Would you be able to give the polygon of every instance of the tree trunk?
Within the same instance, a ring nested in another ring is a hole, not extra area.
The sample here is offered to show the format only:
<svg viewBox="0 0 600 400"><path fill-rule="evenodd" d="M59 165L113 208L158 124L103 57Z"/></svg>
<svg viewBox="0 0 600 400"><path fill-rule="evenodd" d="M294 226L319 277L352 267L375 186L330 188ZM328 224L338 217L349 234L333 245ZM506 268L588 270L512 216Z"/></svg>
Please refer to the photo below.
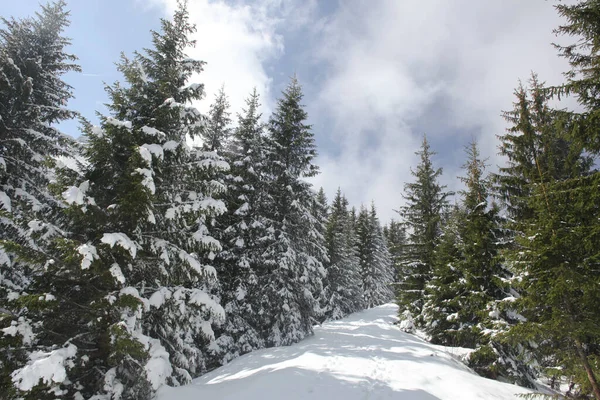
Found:
<svg viewBox="0 0 600 400"><path fill-rule="evenodd" d="M597 381L593 371L587 359L587 356L582 344L577 339L575 343L577 351L587 375L592 388L593 393L596 400L600 400L600 388Z"/></svg>

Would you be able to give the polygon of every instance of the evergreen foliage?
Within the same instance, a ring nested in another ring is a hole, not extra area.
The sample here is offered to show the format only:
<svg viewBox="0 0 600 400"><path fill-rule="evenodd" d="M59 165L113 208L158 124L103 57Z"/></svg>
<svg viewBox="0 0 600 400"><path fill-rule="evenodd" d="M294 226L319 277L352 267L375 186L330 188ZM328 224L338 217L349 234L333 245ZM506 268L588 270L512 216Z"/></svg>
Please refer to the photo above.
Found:
<svg viewBox="0 0 600 400"><path fill-rule="evenodd" d="M460 206L455 208L446 226L441 243L436 250L434 277L428 286L428 302L426 308L433 315L427 318L428 330L433 342L469 347L475 347L484 341L483 332L490 330L489 321L490 315L496 315L490 309L497 302L509 296L506 282L509 276L500 261L499 254L501 239L501 229L497 206L488 202L489 181L485 175L485 163L480 157L476 142L472 142L466 149L467 161L463 168L467 175L461 178L466 188L461 194L462 200Z"/></svg>
<svg viewBox="0 0 600 400"><path fill-rule="evenodd" d="M400 281L401 264L402 262L404 251L404 246L406 245L407 237L405 227L399 222L393 219L388 223L390 224L383 227L383 231L390 255L394 272L394 281L395 283Z"/></svg>
<svg viewBox="0 0 600 400"><path fill-rule="evenodd" d="M205 125L203 119L196 109L185 104L202 97L203 85L186 84L191 74L201 72L203 63L188 59L183 51L192 43L187 38L194 28L189 24L187 10L181 4L172 21L162 20L162 32L153 32L153 48L136 54L133 61L123 56L119 68L127 83L126 87L117 83L107 89L112 102L108 105L112 116L101 116L102 127L86 126L88 163L83 181L66 188L62 196L70 206L72 237L55 243L57 251L33 285L39 292L49 293L55 306L43 313L44 329L40 342L48 346L60 343L59 351L66 353L62 364L67 379L56 383L47 382L50 390L59 390L65 396L132 399L147 398L164 383L181 384L204 372L207 346L215 338L210 324L222 322L224 314L220 305L208 295L215 278L214 268L202 262L199 253L220 251L220 244L209 235L207 219L224 211L224 204L212 197L223 191L223 185L211 179L215 170L228 168L215 154L189 148L185 138L197 136ZM20 390L32 396L38 388L29 384L28 369L45 360L44 356L12 374Z"/></svg>
<svg viewBox="0 0 600 400"><path fill-rule="evenodd" d="M219 332L216 354L220 363L226 362L240 355L265 346L264 338L260 336L259 315L259 305L261 289L258 285L258 278L265 270L262 254L266 249L266 223L262 214L266 192L265 180L267 176L265 160L267 150L264 135L264 125L261 120L259 95L255 89L246 101L246 108L242 114L238 116L238 126L233 135L230 148L225 154L231 166L231 171L226 177L228 211L217 219L220 230L219 235L223 248L216 258L215 263L219 275L221 301L226 311L226 323Z"/></svg>
<svg viewBox="0 0 600 400"><path fill-rule="evenodd" d="M34 349L42 351L46 349L40 342L39 331L43 323L36 312L52 305L52 297L42 293L35 295L37 288L31 287L31 281L43 272L44 263L42 255L50 251L52 241L65 236L65 222L61 212L65 204L47 188L60 164L59 158L71 157L77 151L74 140L55 129L54 124L76 117L76 113L65 106L74 91L62 78L68 71L80 71L76 57L66 51L71 41L62 34L69 24L69 16L64 0L42 6L36 17L17 20L1 18L5 27L0 30L0 327L4 334L0 338L0 392L8 397L17 396L11 377L12 372L24 366Z"/></svg>
<svg viewBox="0 0 600 400"><path fill-rule="evenodd" d="M322 291L322 280L326 273L321 261L327 258L320 219L314 214L316 195L304 179L318 174L318 167L311 162L317 156L311 126L306 124L307 114L301 103L303 95L298 80L294 76L279 100L275 111L269 120L268 133L268 161L267 198L262 211L267 219L268 244L263 255L265 270L259 277L259 285L262 289L259 311L261 315L260 325L263 329L263 336L268 346L289 345L312 333L312 325L322 314L318 299Z"/></svg>
<svg viewBox="0 0 600 400"><path fill-rule="evenodd" d="M356 230L358 237L358 254L360 262L360 272L362 283L362 287L364 306L369 308L383 304L389 301L393 298L393 291L392 287L393 277L393 270L390 255L383 235L383 231L379 222L374 204L373 203L369 212L365 207L361 207L356 224Z"/></svg>
<svg viewBox="0 0 600 400"><path fill-rule="evenodd" d="M204 86L189 81L202 71L204 63L185 56L195 29L181 0L171 20L162 20L160 32L152 32L152 47L116 64L125 80L106 87L110 101L98 127L81 118L86 143L78 143L55 128L56 124L79 116L65 105L75 94L63 75L80 70L63 34L70 21L64 0L44 5L32 19L3 19L0 31L0 397L11 399L151 399L162 385L180 385L253 349L293 344L311 334L314 324L398 299L403 329L421 328L435 344L473 348L466 361L480 375L533 387L540 372L551 379L552 387L570 381L569 395L600 399L600 252L600 172L594 170L600 150L600 21L600 0L586 0L554 6L566 21L555 32L577 38L573 45L554 45L571 66L564 84L548 88L535 74L515 90L516 103L503 116L511 127L499 137L501 154L507 161L489 178L475 142L468 145L460 202L449 208L448 191L438 182L443 170L434 167L429 141L424 136L412 182L406 183L401 218L382 228L375 207L352 209L340 188L329 205L323 188L316 194L309 180L317 175L315 142L298 81L294 76L265 124L255 88L234 125L224 87L217 93L206 117L191 105L204 97ZM554 110L549 100L574 95L584 111ZM202 141L201 147L191 146L189 139Z"/></svg>
<svg viewBox="0 0 600 400"><path fill-rule="evenodd" d="M512 110L503 113L505 119L511 126L504 135L500 135L500 153L507 158L507 165L499 168L499 173L493 177L496 184L495 191L513 220L527 220L532 217L532 211L527 203L534 185L550 180L561 180L587 173L593 160L583 154L583 146L569 138L568 132L573 129L574 121L565 113L549 108L549 95L535 74L532 74L528 89L520 84L515 93L516 101Z"/></svg>
<svg viewBox="0 0 600 400"><path fill-rule="evenodd" d="M596 308L592 305L598 298L597 248L590 243L598 241L597 192L598 172L589 172L593 160L585 152L596 156L600 150L597 123L597 48L597 16L600 5L595 1L582 1L572 5L557 4L558 13L567 19L567 24L559 27L557 33L580 36L581 40L574 45L557 47L561 56L566 57L572 68L565 75L568 82L558 87L545 88L534 80L530 99L522 100L519 115L521 123L515 131L534 137L528 146L533 149L529 164L536 167L527 186L530 195L522 201L530 211L526 217L516 221L516 249L510 254L515 270L520 278L520 297L517 303L526 320L511 330L514 340L529 340L537 343L533 353L551 377L567 377L575 384L580 395L591 395L600 400L598 352L599 347ZM547 105L548 97L574 94L584 109L583 113L550 110Z"/></svg>
<svg viewBox="0 0 600 400"><path fill-rule="evenodd" d="M364 309L363 301L364 291L362 283L361 268L357 252L357 237L354 229L351 225L347 199L343 196L339 188L331 205L329 216L326 227L325 240L328 252L329 260L326 264L327 275L324 284L324 304L325 316L330 319L339 319L349 314Z"/></svg>
<svg viewBox="0 0 600 400"><path fill-rule="evenodd" d="M557 323L554 314L564 314L566 305L558 303L553 305L548 292L559 287L562 278L552 270L552 265L560 265L562 259L568 264L577 265L575 256L570 260L565 260L559 250L551 256L543 252L546 246L552 247L559 244L556 236L538 234L550 224L566 224L569 219L569 213L554 215L557 219L566 218L561 222L553 222L551 210L558 208L562 210L564 198L553 190L562 192L561 185L571 186L563 194L568 193L577 183L585 184L593 159L585 154L582 142L570 135L578 130L579 117L565 112L551 109L548 104L551 92L545 89L534 74L530 81L530 89L520 86L516 92L517 101L513 111L505 113L505 118L513 125L505 135L500 137L502 142L501 149L508 159L508 168L500 168L500 173L495 177L498 187L499 197L504 201L512 218L512 223L508 225L514 239L506 254L510 266L515 275L514 284L519 293L515 305L526 320L510 329L512 342L528 341L537 344L532 348L528 348L527 353L536 356L539 364L548 371L556 371L570 365L569 370L564 370L565 376L570 376L585 363L573 363L578 358L576 349L564 347L560 334L556 337L551 329L544 331L543 338L537 330L545 323ZM530 282L539 282L540 276L556 276L544 281L548 288L538 293L540 287ZM544 317L537 316L539 308L555 310ZM572 354L568 363L563 355L557 358L556 351ZM578 213L582 208L575 202L571 202L572 212ZM569 243L570 238L566 235L559 240L560 245ZM584 185L575 189L584 193L590 191ZM583 380L577 379L579 387L588 387ZM595 226L588 221L587 229L592 233ZM543 270L535 270L538 263L544 265ZM534 244L540 247L534 250ZM549 230L555 232L555 227Z"/></svg>
<svg viewBox="0 0 600 400"><path fill-rule="evenodd" d="M232 133L231 125L232 119L231 121L230 104L223 85L215 97L215 101L211 104L209 112L206 126L202 133L203 143L203 148L208 151L220 151L227 145Z"/></svg>
<svg viewBox="0 0 600 400"><path fill-rule="evenodd" d="M402 318L416 318L417 325L421 323L420 316L424 301L424 292L426 284L431 278L435 249L441 234L441 222L447 208L447 197L452 193L445 191L445 186L438 184L438 179L442 173L442 168L435 169L431 158L435 153L431 149L426 137L424 136L420 151L415 153L421 157L416 170L411 170L411 174L415 177L415 182L406 183L404 188L406 204L399 211L405 225L409 233L404 255L401 265L400 279L398 287L398 302Z"/></svg>
<svg viewBox="0 0 600 400"><path fill-rule="evenodd" d="M566 19L566 23L555 29L556 34L577 38L574 44L563 46L555 44L560 56L565 58L569 62L571 69L565 73L566 81L563 85L548 88L547 92L552 96L557 96L559 99L564 96L575 95L578 101L586 110L582 113L568 113L575 121L575 125L571 133L573 137L588 150L596 154L600 153L600 133L598 121L600 117L600 87L598 82L600 59L599 48L600 34L600 24L598 17L600 10L600 3L595 0L581 0L572 4L556 4L555 8L560 16Z"/></svg>

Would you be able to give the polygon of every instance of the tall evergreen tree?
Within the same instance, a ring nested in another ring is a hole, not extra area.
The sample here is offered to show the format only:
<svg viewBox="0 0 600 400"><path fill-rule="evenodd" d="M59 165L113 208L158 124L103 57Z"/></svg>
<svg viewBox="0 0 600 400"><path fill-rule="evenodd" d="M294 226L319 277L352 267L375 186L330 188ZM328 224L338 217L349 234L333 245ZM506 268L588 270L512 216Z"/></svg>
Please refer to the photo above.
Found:
<svg viewBox="0 0 600 400"><path fill-rule="evenodd" d="M208 116L206 127L203 131L202 135L203 141L203 149L210 151L221 151L227 144L232 134L230 104L223 85L215 96L215 101L211 104Z"/></svg>
<svg viewBox="0 0 600 400"><path fill-rule="evenodd" d="M460 237L459 226L462 219L463 209L457 205L451 207L442 230L441 236L434 252L432 277L425 287L424 305L422 309L424 328L433 343L455 346L457 341L456 337L461 325L456 318L461 306L460 301L465 294L464 287L464 277L458 266L462 256L460 250L462 238Z"/></svg>
<svg viewBox="0 0 600 400"><path fill-rule="evenodd" d="M358 242L360 266L360 272L362 283L364 306L369 308L380 305L392 299L393 295L392 283L393 279L393 273L390 255L384 238L382 229L376 214L376 208L372 203L370 212L362 206L358 216L356 229L358 236Z"/></svg>
<svg viewBox="0 0 600 400"><path fill-rule="evenodd" d="M203 125L202 116L188 102L202 98L203 86L186 83L192 74L201 72L203 63L186 58L184 49L193 44L187 37L195 30L189 23L186 7L180 4L172 21L162 19L162 32L153 32L153 47L131 60L123 56L119 67L128 85L116 84L108 88L111 116L101 116L102 127L86 126L88 165L85 172L85 180L67 188L63 195L70 208L72 238L56 242L56 252L47 264L46 272L35 281L35 288L52 296L55 307L45 312L42 343L57 349L32 360L27 366L13 373L13 381L21 391L37 399L36 392L52 393L58 390L66 397L88 398L94 395L126 399L148 398L164 383L183 384L204 371L207 347L214 337L211 325L224 319L223 310L208 293L214 283L214 268L202 262L199 254L219 251L221 245L209 234L208 219L224 210L224 204L212 197L222 191L222 184L212 179L214 171L228 166L214 154L192 149L186 144L186 138L198 136ZM65 374L62 381L48 379L37 365L57 361Z"/></svg>
<svg viewBox="0 0 600 400"><path fill-rule="evenodd" d="M499 257L501 234L500 220L498 216L498 207L493 203L489 203L489 182L485 175L485 163L480 157L476 142L472 142L466 149L467 161L463 168L467 176L460 178L466 188L461 194L463 199L462 204L464 211L463 218L459 220L458 231L461 239L459 248L461 257L457 265L463 280L457 297L461 297L455 320L460 324L459 336L455 342L468 347L475 346L481 342L481 331L491 327L484 322L489 314L488 306L509 296L505 281L509 277L509 273L504 268Z"/></svg>
<svg viewBox="0 0 600 400"><path fill-rule="evenodd" d="M66 234L61 211L65 204L47 188L55 172L55 157L70 156L75 152L75 142L56 128L54 124L74 118L77 114L65 106L73 95L72 87L63 80L63 75L70 71L80 71L76 57L66 51L71 41L63 35L69 23L69 15L64 0L42 6L35 17L17 20L1 19L6 28L0 29L0 329L0 392L9 399L15 394L9 373L24 365L31 350L38 347L38 338L32 328L43 324L33 313L34 309L44 307L49 303L44 293L36 295L30 284L32 279L43 272L44 265L37 255L48 252L52 241Z"/></svg>
<svg viewBox="0 0 600 400"><path fill-rule="evenodd" d="M573 120L564 113L551 109L548 104L549 96L536 74L532 74L528 88L520 84L515 93L516 101L512 110L503 113L504 117L511 125L505 134L500 136L500 154L507 158L506 166L500 167L499 173L493 177L496 184L495 191L513 220L524 220L532 217L532 211L527 203L533 186L547 180L562 180L585 173L591 167L591 159L583 155L583 146L570 139L565 133L573 128Z"/></svg>
<svg viewBox="0 0 600 400"><path fill-rule="evenodd" d="M326 256L323 237L318 226L321 222L313 213L315 196L310 184L302 179L318 174L318 168L312 162L316 155L314 140L310 125L306 124L307 114L301 104L303 95L300 84L294 76L286 89L269 121L268 137L269 145L268 161L269 165L268 198L262 211L269 221L268 229L270 242L264 254L266 269L259 279L259 284L263 289L260 307L265 338L268 346L286 345L297 341L312 333L312 325L321 312L316 296L320 295L325 271L321 262Z"/></svg>
<svg viewBox="0 0 600 400"><path fill-rule="evenodd" d="M530 340L538 344L535 351L541 366L550 367L553 376L558 372L576 383L581 394L592 394L599 399L598 380L600 368L600 330L598 324L600 317L598 306L600 298L598 267L600 256L597 244L600 240L600 212L597 205L600 200L597 189L600 182L600 174L596 174L560 181L546 182L536 187L530 203L534 212L534 218L521 225L525 235L516 237L521 250L513 255L516 269L521 277L520 288L521 295L517 303L526 321L516 326L512 332L517 341Z"/></svg>
<svg viewBox="0 0 600 400"><path fill-rule="evenodd" d="M584 149L595 156L600 152L600 136L598 128L598 41L598 15L600 5L596 0L556 5L560 15L568 21L555 32L580 38L574 45L557 46L559 53L569 61L572 69L566 73L567 83L550 89L533 87L531 103L532 116L539 116L539 109L548 110L547 103L548 96L574 95L584 108L582 113L550 110L547 122L539 125L529 122L537 120L520 113L525 123L518 128L534 128L542 149L532 157L537 167L537 174L528 187L531 194L526 204L531 211L529 217L517 222L517 229L523 233L516 238L518 249L512 253L515 269L521 278L521 297L518 303L527 321L512 330L518 340L536 340L539 345L535 352L542 364L573 379L582 394L591 394L600 400L600 387L598 382L600 349L597 308L591 305L598 302L598 254L597 247L599 227L597 201L598 172L589 173L589 158L582 156ZM559 152L561 141L569 152Z"/></svg>
<svg viewBox="0 0 600 400"><path fill-rule="evenodd" d="M578 350L573 347L564 345L565 338L555 329L547 328L543 334L535 328L545 324L554 324L561 318L555 319L553 315L563 313L566 305L559 301L553 302L553 290L561 285L561 275L553 272L556 279L544 280L546 287L543 291L532 282L539 283L542 276L548 278L548 272L564 263L576 265L576 257L569 261L563 258L566 252L551 244L558 237L548 236L546 228L555 233L562 231L551 227L547 224L562 223L557 221L564 218L563 222L569 220L569 213L561 212L554 214L562 205L556 202L560 194L551 192L566 184L563 195L571 196L570 192L574 190L590 194L590 189L583 186L575 189L575 184L591 184L590 180L584 179L592 164L592 159L584 153L583 143L571 134L581 128L579 116L551 109L548 104L550 93L534 74L527 89L521 85L516 92L517 101L513 110L505 113L505 117L512 126L501 138L501 151L508 159L508 166L502 169L496 178L497 189L512 218L512 222L508 225L514 239L506 255L515 277L514 282L520 294L516 305L528 321L511 329L513 339L518 342L528 341L546 344L529 350L538 356L539 365L558 372L557 367L567 374L574 373L578 368L566 370L565 365L585 365L583 361L576 363ZM543 252L550 249L560 253L560 258ZM567 235L559 242L566 245L571 239ZM542 262L545 267L536 271L536 264ZM588 223L588 232L594 232L594 227ZM540 314L542 309L554 311ZM538 235L538 231L545 231L546 235ZM557 360L556 353L563 354ZM584 378L577 382L586 382Z"/></svg>
<svg viewBox="0 0 600 400"><path fill-rule="evenodd" d="M356 245L356 234L354 229L351 225L350 216L348 210L348 202L339 188L332 203L326 227L325 237L329 260L326 264L327 275L324 284L325 301L323 306L325 310L325 317L332 319L338 319L364 308L362 280L360 272L360 265Z"/></svg>
<svg viewBox="0 0 600 400"><path fill-rule="evenodd" d="M219 275L221 300L227 314L226 323L219 332L216 354L219 363L226 362L237 356L265 346L264 338L260 335L258 314L261 289L258 285L258 277L264 270L262 254L265 250L266 224L261 212L266 190L264 182L267 178L266 172L266 142L264 136L264 125L261 121L259 96L255 88L246 102L247 107L238 118L238 126L233 135L230 149L225 153L231 165L231 172L226 176L228 212L217 219L222 230L220 238L223 248L216 258L215 263Z"/></svg>
<svg viewBox="0 0 600 400"><path fill-rule="evenodd" d="M595 0L581 0L573 4L559 4L555 5L559 15L566 19L566 23L554 30L556 34L579 38L575 43L564 46L555 44L560 56L564 58L569 62L571 69L565 73L566 80L564 84L550 88L546 92L560 99L562 96L575 95L578 101L584 108L584 113L568 113L576 122L571 132L573 137L589 151L596 154L600 153L600 130L597 122L600 117L600 90L598 81L600 60L600 53L597 45L599 40L599 24L597 16L600 11L600 4Z"/></svg>
<svg viewBox="0 0 600 400"><path fill-rule="evenodd" d="M392 219L388 225L384 226L383 231L390 254L391 259L394 270L394 283L399 282L400 278L401 264L403 257L403 253L406 242L406 233L405 229L401 223Z"/></svg>
<svg viewBox="0 0 600 400"><path fill-rule="evenodd" d="M420 161L416 169L410 171L415 178L415 182L405 184L404 198L407 202L399 211L409 234L403 260L401 264L401 279L398 286L398 302L400 306L400 314L406 318L411 313L413 318L418 317L421 312L425 286L431 277L435 249L441 234L441 222L447 207L447 197L452 193L445 191L445 186L439 184L438 180L442 172L441 168L435 169L431 158L436 153L431 150L426 137L424 136L420 151L415 154L420 155ZM420 323L420 319L416 318L415 322Z"/></svg>

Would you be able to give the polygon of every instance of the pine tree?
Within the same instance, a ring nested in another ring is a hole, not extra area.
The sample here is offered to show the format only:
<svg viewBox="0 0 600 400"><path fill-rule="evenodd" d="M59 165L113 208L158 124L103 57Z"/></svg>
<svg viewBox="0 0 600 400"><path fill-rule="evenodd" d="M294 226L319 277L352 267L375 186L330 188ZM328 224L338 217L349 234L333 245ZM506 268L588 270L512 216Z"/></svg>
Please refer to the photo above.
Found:
<svg viewBox="0 0 600 400"><path fill-rule="evenodd" d="M384 226L383 231L389 251L394 271L394 283L399 282L400 278L401 264L403 257L403 253L406 242L406 232L402 224L397 221L392 219L388 225Z"/></svg>
<svg viewBox="0 0 600 400"><path fill-rule="evenodd" d="M306 123L307 115L301 104L303 93L295 76L285 91L269 121L268 137L269 147L268 161L269 165L268 197L261 211L269 221L268 230L270 242L264 254L265 269L259 278L259 284L263 289L260 311L262 315L261 325L267 345L272 346L292 344L312 333L312 326L321 313L317 298L322 291L322 281L325 271L320 260L326 259L324 240L317 225L321 223L313 213L315 194L303 179L318 174L318 167L311 163L316 156L313 134Z"/></svg>
<svg viewBox="0 0 600 400"><path fill-rule="evenodd" d="M52 125L75 117L77 114L66 107L67 101L73 96L71 87L62 78L68 71L80 71L76 56L65 52L71 41L62 35L69 22L69 13L63 0L42 7L34 18L2 20L5 28L0 30L0 329L0 390L8 399L16 395L10 375L12 371L24 366L32 349L43 349L38 343L36 328L43 322L34 315L35 309L44 308L51 303L51 298L42 293L37 295L30 281L43 271L44 264L39 255L48 252L52 240L65 235L61 210L65 205L48 188L57 167L56 157L70 157L76 150L74 140L60 132Z"/></svg>
<svg viewBox="0 0 600 400"><path fill-rule="evenodd" d="M581 126L579 116L551 109L548 104L550 93L533 74L528 90L520 86L516 93L517 100L513 111L505 113L505 118L513 125L505 135L501 136L503 153L508 157L508 167L501 170L496 180L500 194L513 218L509 226L514 240L506 256L515 275L514 281L520 296L515 304L527 321L512 328L510 332L513 340L518 343L525 341L538 343L528 351L537 356L539 365L555 372L561 370L568 375L583 371L586 363L578 356L579 350L570 345L565 347L565 337L555 329L549 329L561 318L555 318L555 314L563 313L566 306L559 301L553 303L553 291L561 285L562 277L556 272L552 273L557 279L547 279L553 268L563 268L567 265L577 265L577 256L570 259L562 258L569 252L560 249L560 244L567 244L573 237L566 235L556 244L557 236L549 235L547 229L556 234L567 226L573 212L577 213L581 210L552 211L563 208L564 196L580 196L569 193L575 191L591 195L590 188L585 187L592 182L586 178L593 160L585 154L582 142L574 139ZM532 282L538 282L542 276L547 287L543 290ZM594 225L587 221L587 232L594 232ZM536 328L545 324L547 328L543 333ZM576 380L585 387L586 378ZM539 313L539 309L554 310L547 313ZM564 223L560 230L551 225ZM535 268L543 262L544 270ZM551 250L551 256L544 252ZM566 189L559 189L564 184Z"/></svg>
<svg viewBox="0 0 600 400"><path fill-rule="evenodd" d="M581 1L574 4L560 4L556 6L560 15L566 18L567 23L556 29L556 33L581 37L574 45L557 46L560 55L569 61L572 69L565 74L567 82L557 87L536 89L532 94L532 115L539 116L539 109L549 110L546 104L549 96L575 95L585 111L581 113L550 110L548 120L542 126L525 123L524 127L534 126L544 149L533 156L538 173L529 185L530 196L527 205L531 209L530 217L517 222L517 229L523 234L516 237L517 250L512 254L516 271L522 279L520 288L522 296L517 303L528 321L512 329L517 340L535 340L539 345L535 352L543 366L549 366L572 379L577 385L581 395L593 394L595 398L600 399L600 387L598 379L600 351L597 322L598 285L598 254L597 247L599 227L597 201L598 172L589 173L590 159L582 155L584 150L596 156L600 151L600 136L598 128L598 45L598 14L600 6L597 1ZM569 152L560 153L557 144L562 142Z"/></svg>
<svg viewBox="0 0 600 400"><path fill-rule="evenodd" d="M555 44L560 56L565 58L569 62L571 69L565 73L566 82L558 86L548 88L545 92L551 96L560 98L564 96L575 95L578 101L584 108L584 113L564 113L576 121L571 132L572 136L589 151L596 154L600 153L600 133L598 121L600 114L600 92L598 83L600 56L597 44L599 40L599 24L597 16L600 11L600 4L595 0L581 0L573 4L556 4L555 8L560 16L566 19L566 23L556 28L554 32L558 35L563 35L579 38L574 44L563 46Z"/></svg>
<svg viewBox="0 0 600 400"><path fill-rule="evenodd" d="M264 137L264 125L261 120L259 96L255 88L246 102L247 106L242 115L238 115L238 126L233 135L230 149L225 153L231 165L231 172L226 176L228 212L217 219L222 230L220 238L223 248L214 261L219 275L221 300L227 314L226 323L219 332L216 355L220 364L240 355L265 346L264 340L260 335L258 314L261 289L258 285L258 276L264 268L261 254L265 251L265 221L260 212L266 189L264 182L266 178L266 143Z"/></svg>
<svg viewBox="0 0 600 400"><path fill-rule="evenodd" d="M351 225L350 216L348 210L348 202L339 188L332 203L326 227L325 237L329 260L326 264L327 275L324 284L325 301L324 306L326 317L330 319L338 319L364 308L362 280L360 272L360 265L356 245L356 235L354 229Z"/></svg>
<svg viewBox="0 0 600 400"><path fill-rule="evenodd" d="M226 95L224 86L223 85L215 96L215 99L209 110L207 124L202 134L204 150L220 152L227 144L232 133L231 122L230 104L227 95Z"/></svg>
<svg viewBox="0 0 600 400"><path fill-rule="evenodd" d="M358 217L356 230L358 235L360 267L360 272L362 283L364 306L368 308L380 305L390 300L393 296L392 284L393 278L393 273L390 255L383 235L383 231L378 220L374 204L372 204L370 212L364 207L361 207Z"/></svg>
<svg viewBox="0 0 600 400"><path fill-rule="evenodd" d="M185 84L191 74L201 72L203 63L185 57L185 49L193 43L187 37L195 29L189 24L187 10L181 3L172 21L162 20L162 32L153 32L153 47L131 60L123 56L119 67L128 85L115 84L108 88L111 116L101 116L102 127L86 126L88 164L84 180L66 188L63 195L70 208L72 237L56 243L57 254L47 264L46 272L33 285L41 292L50 293L56 306L44 313L43 343L48 346L59 345L66 379L59 383L44 382L33 388L31 376L38 363L56 359L51 352L13 373L13 379L20 390L36 398L35 392L50 393L58 388L65 397L88 398L94 395L130 399L148 398L164 383L183 384L204 371L207 347L214 338L211 323L218 323L225 317L222 308L208 293L214 283L214 267L202 262L201 255L220 250L220 245L209 233L207 220L224 211L223 203L212 198L223 190L223 185L211 179L215 171L228 166L214 154L189 148L185 138L198 136L204 124L200 112L186 104L202 97L203 85Z"/></svg>
<svg viewBox="0 0 600 400"><path fill-rule="evenodd" d="M432 276L425 288L424 305L422 311L424 328L433 343L457 346L456 340L457 332L461 326L456 318L461 306L460 301L465 293L463 287L464 277L458 266L461 256L460 248L462 244L459 229L463 211L458 205L451 207L442 230L439 242L434 252Z"/></svg>
<svg viewBox="0 0 600 400"><path fill-rule="evenodd" d="M398 286L398 302L400 306L399 312L405 318L416 318L421 312L425 287L431 276L435 249L441 234L441 222L447 206L447 197L452 193L444 191L445 187L438 183L438 179L442 172L442 168L434 169L431 157L436 153L431 151L430 145L424 136L420 151L415 153L420 156L420 162L416 170L411 170L412 175L416 178L414 182L404 184L406 205L402 207L399 212L407 229L410 233L401 265L401 279ZM419 325L421 320L417 317L416 321Z"/></svg>
<svg viewBox="0 0 600 400"><path fill-rule="evenodd" d="M600 338L598 326L600 315L597 305L600 299L598 268L600 256L597 244L600 239L600 231L598 203L600 199L597 188L600 181L600 174L596 174L560 181L546 182L539 185L533 193L531 205L535 213L534 218L523 225L524 235L516 238L521 250L513 255L517 271L522 276L520 288L521 296L517 302L526 321L516 326L512 332L516 340L531 340L538 344L535 350L541 365L548 367L575 382L583 394L592 394L599 399L598 376L600 369Z"/></svg>
<svg viewBox="0 0 600 400"><path fill-rule="evenodd" d="M489 183L485 173L485 163L480 158L476 142L472 142L466 149L467 161L463 167L467 176L460 178L467 188L461 194L463 198L462 204L464 209L463 218L459 221L458 230L461 239L460 248L461 258L457 265L464 281L458 295L464 297L459 301L460 307L456 315L456 320L460 325L460 333L455 342L466 347L472 347L480 343L482 330L491 328L483 323L490 311L487 306L496 301L500 301L509 296L504 281L509 277L509 273L504 268L499 259L499 246L501 229L497 205L488 201L489 191Z"/></svg>
<svg viewBox="0 0 600 400"><path fill-rule="evenodd" d="M320 242L324 249L317 254L316 257L317 262L323 267L323 275L321 279L321 283L318 290L313 294L319 305L317 312L317 319L320 323L327 318L325 306L326 300L325 281L327 273L326 268L329 262L329 255L325 237L327 228L326 227L328 221L330 210L327 197L323 188L321 187L313 199L312 214L315 218L317 223L315 225L317 236L321 238Z"/></svg>
<svg viewBox="0 0 600 400"><path fill-rule="evenodd" d="M582 155L583 146L566 137L565 133L573 128L573 121L564 113L551 109L548 104L549 95L544 89L544 83L539 81L537 75L532 74L527 88L520 84L515 93L516 100L513 110L503 113L505 119L512 125L504 135L498 136L501 142L500 153L507 158L507 165L499 168L499 173L493 177L496 184L495 191L513 220L523 220L531 218L532 212L527 202L530 196L533 185L549 179L561 180L584 173L591 167L591 158Z"/></svg>

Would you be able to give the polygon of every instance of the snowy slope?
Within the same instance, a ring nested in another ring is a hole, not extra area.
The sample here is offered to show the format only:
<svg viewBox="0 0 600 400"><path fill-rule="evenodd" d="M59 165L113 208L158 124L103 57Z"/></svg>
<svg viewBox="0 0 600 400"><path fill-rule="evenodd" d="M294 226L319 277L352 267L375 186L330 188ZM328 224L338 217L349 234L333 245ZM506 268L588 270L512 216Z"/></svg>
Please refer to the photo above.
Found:
<svg viewBox="0 0 600 400"><path fill-rule="evenodd" d="M397 306L390 304L354 314L340 321L326 323L315 329L315 335L297 344L287 347L260 350L234 360L229 364L199 378L190 385L177 388L163 388L159 393L158 400L200 400L204 399L285 400L304 399L325 400L392 399L414 400L471 399L515 399L515 394L527 392L524 388L479 377L439 346L432 345L413 336L400 331L392 323L396 320Z"/></svg>

